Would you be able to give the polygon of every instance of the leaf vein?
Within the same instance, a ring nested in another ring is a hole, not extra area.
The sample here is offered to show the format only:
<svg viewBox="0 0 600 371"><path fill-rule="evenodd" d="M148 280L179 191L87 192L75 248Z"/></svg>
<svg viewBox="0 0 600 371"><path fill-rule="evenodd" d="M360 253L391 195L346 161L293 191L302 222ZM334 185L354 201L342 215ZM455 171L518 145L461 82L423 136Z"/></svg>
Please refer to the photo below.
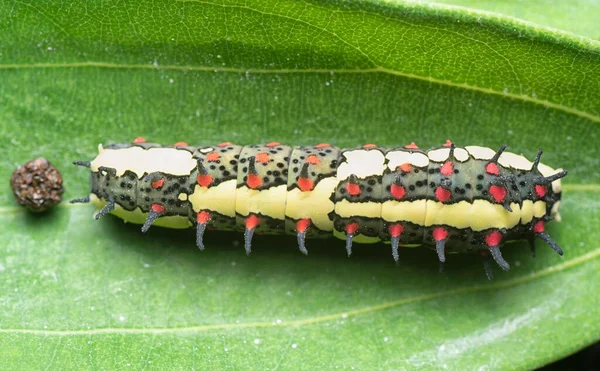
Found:
<svg viewBox="0 0 600 371"><path fill-rule="evenodd" d="M0 329L0 334L27 334L45 336L84 336L114 334L123 335L127 334L138 335L148 335L194 333L218 330L253 328L298 327L327 322L343 318L377 312L405 305L459 295L503 289L514 287L572 268L576 267L600 257L600 247L585 254L565 262L545 268L531 274L496 283L478 285L450 290L444 290L428 294L410 297L343 312L329 314L291 321L284 321L280 323L268 322L230 323L168 328L106 328L83 330L50 330L28 329Z"/></svg>
<svg viewBox="0 0 600 371"><path fill-rule="evenodd" d="M360 74L379 73L393 75L451 87L475 91L486 94L494 95L535 104L565 112L600 124L600 116L571 107L527 95L496 91L490 88L484 88L463 83L458 83L447 80L441 80L428 76L424 76L401 72L381 67L358 69L321 69L317 68L297 69L261 69L226 67L194 66L186 65L165 65L157 66L153 64L122 64L106 62L87 61L87 62L43 63L19 64L0 64L0 70L32 68L92 68L125 69L166 70L212 72L216 73L263 74L304 74L317 73Z"/></svg>

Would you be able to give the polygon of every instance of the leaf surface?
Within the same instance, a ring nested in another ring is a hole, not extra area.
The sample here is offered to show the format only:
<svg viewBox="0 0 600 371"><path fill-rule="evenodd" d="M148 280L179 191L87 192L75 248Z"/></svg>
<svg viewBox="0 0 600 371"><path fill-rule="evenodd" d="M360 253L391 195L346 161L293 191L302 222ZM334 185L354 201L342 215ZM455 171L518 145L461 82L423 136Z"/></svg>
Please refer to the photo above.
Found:
<svg viewBox="0 0 600 371"><path fill-rule="evenodd" d="M349 368L536 368L600 339L600 312L596 284L600 278L599 204L600 45L597 41L491 14L453 7L379 2L305 1L204 1L74 2L22 0L0 3L0 152L0 178L7 180L0 196L0 278L0 323L1 363L9 368L114 369L119 367L185 369L230 368L308 369ZM60 206L51 214L30 216L15 206L7 182L15 166L42 155L59 167L66 181L66 199L86 195L88 174L69 163L93 158L98 143L130 141L137 136L167 144L183 140L197 145L227 141L248 144L275 140L292 144L334 143L342 147L370 143L392 147L415 141L422 147L436 146L450 138L459 145L499 146L506 142L511 150L533 158L539 147L545 148L544 163L568 169L562 208L563 223L553 223L549 230L566 252L562 259L541 243L537 259L531 259L526 244L512 244L503 251L513 270L507 274L496 269L496 281L488 284L477 256L450 255L445 274L439 274L435 253L424 249L404 249L397 267L386 245L362 245L348 260L341 241L310 241L308 258L297 252L295 238L258 237L251 257L244 254L239 235L216 232L206 236L207 251L196 251L193 232L153 228L146 234L111 217L94 223L90 206Z"/></svg>

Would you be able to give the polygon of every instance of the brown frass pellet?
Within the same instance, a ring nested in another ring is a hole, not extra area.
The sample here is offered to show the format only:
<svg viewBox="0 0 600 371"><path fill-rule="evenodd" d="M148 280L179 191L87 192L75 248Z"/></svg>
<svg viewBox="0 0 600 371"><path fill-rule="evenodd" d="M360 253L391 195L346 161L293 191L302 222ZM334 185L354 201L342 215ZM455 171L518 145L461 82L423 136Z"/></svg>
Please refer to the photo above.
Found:
<svg viewBox="0 0 600 371"><path fill-rule="evenodd" d="M10 181L11 187L18 203L33 212L43 212L53 207L61 202L64 190L62 177L59 171L44 158L36 158L17 168L13 173Z"/></svg>

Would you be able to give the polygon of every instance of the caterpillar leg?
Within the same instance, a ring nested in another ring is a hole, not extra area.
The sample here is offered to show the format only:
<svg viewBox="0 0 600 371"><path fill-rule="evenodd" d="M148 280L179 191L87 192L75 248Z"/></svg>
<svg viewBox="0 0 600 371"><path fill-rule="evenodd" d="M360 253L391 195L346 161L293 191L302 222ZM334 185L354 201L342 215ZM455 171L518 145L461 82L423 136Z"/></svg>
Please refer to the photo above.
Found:
<svg viewBox="0 0 600 371"><path fill-rule="evenodd" d="M489 281L492 281L494 277L493 274L493 270L491 262L490 255L489 251L483 250L482 249L481 254L481 255L484 267L485 273Z"/></svg>
<svg viewBox="0 0 600 371"><path fill-rule="evenodd" d="M165 209L162 205L158 204L153 204L143 225L141 229L141 231L145 233L157 219L166 213Z"/></svg>
<svg viewBox="0 0 600 371"><path fill-rule="evenodd" d="M306 232L311 223L310 219L301 219L296 223L297 235L298 245L299 249L303 254L307 255L309 253L308 252L305 246Z"/></svg>
<svg viewBox="0 0 600 371"><path fill-rule="evenodd" d="M207 211L202 211L197 214L196 238L196 244L200 251L204 250L203 237L207 224L211 217Z"/></svg>
<svg viewBox="0 0 600 371"><path fill-rule="evenodd" d="M250 254L251 250L251 244L252 238L257 227L259 223L259 218L255 215L250 215L250 216L246 218L245 223L246 225L244 235L244 242L245 250L247 254Z"/></svg>

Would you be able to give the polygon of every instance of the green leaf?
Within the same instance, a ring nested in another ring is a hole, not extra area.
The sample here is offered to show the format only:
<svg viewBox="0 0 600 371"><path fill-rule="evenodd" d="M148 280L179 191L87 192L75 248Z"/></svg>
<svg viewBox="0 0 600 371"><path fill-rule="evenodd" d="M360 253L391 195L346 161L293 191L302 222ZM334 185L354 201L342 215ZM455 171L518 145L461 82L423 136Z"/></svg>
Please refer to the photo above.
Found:
<svg viewBox="0 0 600 371"><path fill-rule="evenodd" d="M567 355L600 339L600 302L595 285L600 279L599 216L600 42L493 14L452 7L369 1L195 1L81 2L20 0L0 3L0 66L0 178L5 179L0 199L0 278L0 361L4 368L111 369L124 367L181 369L234 368L326 369L479 368L535 368ZM112 217L93 222L91 207L62 205L48 215L30 215L15 206L7 181L15 166L42 155L59 167L65 179L68 199L88 193L87 172L69 165L72 160L92 159L98 143L129 141L138 136L167 144L182 140L199 145L228 140L242 144L275 140L292 144L331 142L343 147L371 143L392 147L415 141L423 147L438 145L450 137L458 144L497 147L506 142L511 150L533 157L539 147L545 148L544 163L568 169L562 208L563 223L553 223L549 231L566 251L563 259L541 244L536 260L530 257L526 244L512 244L504 250L512 272L496 272L496 281L488 284L477 256L450 255L445 274L439 274L435 253L425 249L404 249L397 267L386 245L363 245L346 259L342 241L309 241L309 257L298 253L294 238L257 237L252 255L246 256L236 234L214 232L206 237L207 251L196 251L193 232L153 228L146 234Z"/></svg>
<svg viewBox="0 0 600 371"><path fill-rule="evenodd" d="M597 18L600 13L600 5L597 1L591 0L556 1L552 0L529 0L525 2L518 0L505 0L501 1L491 0L438 0L435 2L453 5L458 5L471 8L500 13L506 15L519 18L542 25L575 33L581 35L596 39L600 39L600 29Z"/></svg>

